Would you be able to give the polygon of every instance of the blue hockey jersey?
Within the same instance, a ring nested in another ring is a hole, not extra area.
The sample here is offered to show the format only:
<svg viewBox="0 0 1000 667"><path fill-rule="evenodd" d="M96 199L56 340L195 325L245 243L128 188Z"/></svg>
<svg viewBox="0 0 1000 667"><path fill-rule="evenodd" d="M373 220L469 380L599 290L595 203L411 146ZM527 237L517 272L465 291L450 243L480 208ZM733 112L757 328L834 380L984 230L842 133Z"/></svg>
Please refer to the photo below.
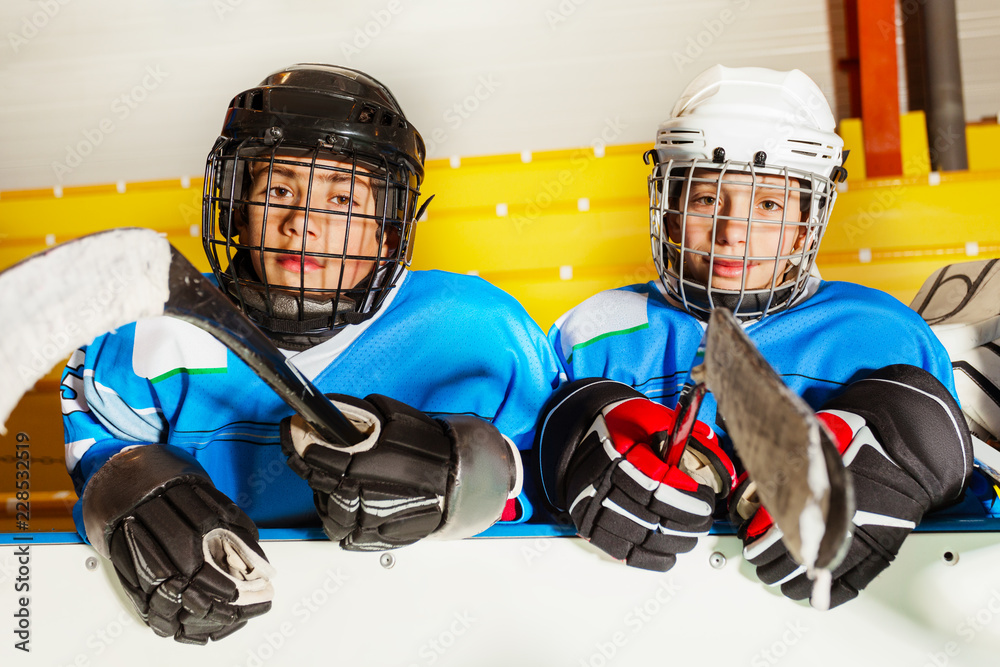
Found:
<svg viewBox="0 0 1000 667"><path fill-rule="evenodd" d="M744 326L745 332L787 385L816 410L844 387L887 365L903 363L918 366L933 374L954 394L954 383L949 355L920 316L886 293L853 284L812 279L805 297L790 308ZM686 379L704 332L705 323L671 304L657 281L598 293L567 313L552 327L549 336L569 380L600 376L629 384L649 398L673 407ZM711 425L729 447L723 424L716 419L716 400L708 393L699 413L699 419Z"/></svg>
<svg viewBox="0 0 1000 667"><path fill-rule="evenodd" d="M95 471L121 449L147 443L172 444L192 454L208 472L217 488L239 505L261 528L318 525L311 488L287 467L279 442L279 422L293 411L233 353L206 332L177 319L162 317L139 321L102 336L73 355L62 378L62 391L67 463L79 495ZM407 272L373 318L347 327L328 341L299 353L288 353L297 368L322 391L362 397L372 393L387 395L435 416L470 414L488 420L524 450L532 444L534 422L543 403L558 382L557 359L543 333L513 298L479 278L436 271ZM73 513L83 535L79 501Z"/></svg>

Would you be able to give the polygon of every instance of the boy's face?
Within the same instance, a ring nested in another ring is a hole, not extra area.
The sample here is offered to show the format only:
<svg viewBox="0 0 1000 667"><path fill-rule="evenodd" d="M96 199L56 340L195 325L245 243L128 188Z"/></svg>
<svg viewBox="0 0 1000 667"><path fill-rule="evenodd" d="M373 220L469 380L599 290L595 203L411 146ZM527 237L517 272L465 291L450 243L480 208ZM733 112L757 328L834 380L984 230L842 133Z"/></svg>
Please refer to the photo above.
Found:
<svg viewBox="0 0 1000 667"><path fill-rule="evenodd" d="M719 172L706 169L695 169L694 178L705 182L690 181L682 191L679 201L669 203L672 209L683 211L686 201L687 211L683 248L707 254L683 253L685 277L714 288L727 290L764 289L782 283L788 259L768 260L763 258L789 254L804 242L806 228L798 224L804 219L800 207L800 193L791 188L785 201L785 179L779 176L757 175L757 187L751 187L751 175L726 172L722 186L718 184ZM670 239L679 244L681 240L681 215L667 214L667 223ZM708 252L716 254L711 266ZM713 231L713 216L718 216ZM791 186L798 185L793 178ZM784 231L781 224L784 215Z"/></svg>
<svg viewBox="0 0 1000 667"><path fill-rule="evenodd" d="M375 263L374 258L388 255L391 249L379 241L379 222L362 216L375 216L377 194L368 172L359 166L352 192L351 163L328 159L318 159L311 179L308 159L301 164L274 164L268 185L268 162L251 163L251 186L247 198L252 204L246 206L246 221L238 227L240 243L250 246L265 246L269 251L251 250L252 260L258 276L268 284L332 290L352 288L371 272ZM339 257L302 255L304 235L306 253L331 254ZM367 259L342 259L350 256L367 256ZM313 298L323 298L323 293L312 293ZM351 214L348 234L348 210ZM308 224L305 210L308 206Z"/></svg>

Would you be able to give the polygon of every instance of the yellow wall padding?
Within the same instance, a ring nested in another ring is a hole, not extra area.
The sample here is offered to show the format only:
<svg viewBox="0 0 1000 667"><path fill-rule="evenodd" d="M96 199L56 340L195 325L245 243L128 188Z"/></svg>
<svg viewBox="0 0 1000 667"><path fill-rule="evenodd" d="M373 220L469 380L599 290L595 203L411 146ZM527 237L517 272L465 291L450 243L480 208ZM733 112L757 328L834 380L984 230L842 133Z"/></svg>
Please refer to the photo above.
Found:
<svg viewBox="0 0 1000 667"><path fill-rule="evenodd" d="M977 171L1000 171L1000 126L995 122L968 125L966 129L967 146L970 170Z"/></svg>
<svg viewBox="0 0 1000 667"><path fill-rule="evenodd" d="M862 123L860 118L842 119L837 131L844 141L844 149L850 152L844 166L848 169L848 182L863 182L867 177L865 165L865 156Z"/></svg>

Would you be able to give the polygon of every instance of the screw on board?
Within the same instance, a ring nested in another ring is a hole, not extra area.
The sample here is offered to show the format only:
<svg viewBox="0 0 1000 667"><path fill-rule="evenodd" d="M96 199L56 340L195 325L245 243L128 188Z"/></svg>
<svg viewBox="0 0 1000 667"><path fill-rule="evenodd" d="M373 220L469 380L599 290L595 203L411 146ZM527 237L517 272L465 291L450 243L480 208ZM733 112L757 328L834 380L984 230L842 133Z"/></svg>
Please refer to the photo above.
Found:
<svg viewBox="0 0 1000 667"><path fill-rule="evenodd" d="M383 553L380 557L380 563L384 569L391 569L395 564L395 558L393 554L389 553Z"/></svg>
<svg viewBox="0 0 1000 667"><path fill-rule="evenodd" d="M711 566L715 569L722 569L726 564L727 560L725 556L720 552L713 552L709 558L709 562Z"/></svg>
<svg viewBox="0 0 1000 667"><path fill-rule="evenodd" d="M951 551L946 551L942 556L942 560L945 565L952 566L957 564L959 560L959 554Z"/></svg>
<svg viewBox="0 0 1000 667"><path fill-rule="evenodd" d="M96 557L88 557L85 562L85 566L87 570L91 570L92 571L98 569L98 561Z"/></svg>

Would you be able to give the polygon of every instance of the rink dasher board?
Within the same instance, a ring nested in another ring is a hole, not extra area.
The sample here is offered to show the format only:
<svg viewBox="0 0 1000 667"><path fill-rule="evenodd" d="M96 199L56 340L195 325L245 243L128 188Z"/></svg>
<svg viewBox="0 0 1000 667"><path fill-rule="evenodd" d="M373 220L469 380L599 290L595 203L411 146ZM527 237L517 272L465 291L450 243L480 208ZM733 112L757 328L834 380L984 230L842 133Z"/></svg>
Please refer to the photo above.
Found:
<svg viewBox="0 0 1000 667"><path fill-rule="evenodd" d="M317 664L325 655L337 665L631 665L650 658L675 664L770 665L971 665L994 664L1000 641L1000 534L987 532L915 533L905 543L895 563L856 600L825 614L787 599L761 584L741 557L739 540L732 536L708 536L667 574L625 568L578 538L559 537L476 539L445 543L427 541L393 552L391 568L382 553L348 553L324 541L266 541L263 548L278 571L273 609L232 636L201 648L158 638L131 612L109 565L87 545L33 543L30 547L30 654L14 649L16 613L17 545L0 545L0 661L6 665L183 665L185 661L222 666ZM87 569L90 558L97 558L97 568Z"/></svg>

